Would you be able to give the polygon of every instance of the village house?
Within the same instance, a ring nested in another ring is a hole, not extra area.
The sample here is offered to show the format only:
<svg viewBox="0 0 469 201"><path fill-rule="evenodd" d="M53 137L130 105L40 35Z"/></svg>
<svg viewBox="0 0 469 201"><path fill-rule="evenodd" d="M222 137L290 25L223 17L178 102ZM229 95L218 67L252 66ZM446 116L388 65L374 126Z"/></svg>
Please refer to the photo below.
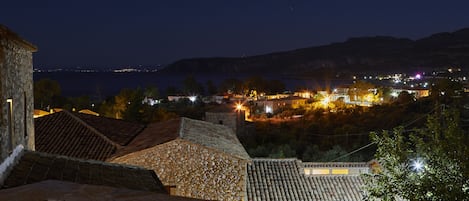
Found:
<svg viewBox="0 0 469 201"><path fill-rule="evenodd" d="M115 155L110 162L138 165L155 171L165 186L169 188L171 194L180 196L211 200L246 200L246 176L247 166L250 162L250 158L232 130L225 126L202 121L185 118L181 118L149 125L146 129Z"/></svg>
<svg viewBox="0 0 469 201"><path fill-rule="evenodd" d="M277 99L263 100L259 100L255 102L256 106L259 107L263 108L263 112L266 113L270 113L272 114L278 111L279 109L284 108L291 108L296 109L301 107L306 106L307 102L308 99L300 97L289 97L285 98Z"/></svg>
<svg viewBox="0 0 469 201"><path fill-rule="evenodd" d="M10 31L7 27L0 25L0 139L0 160L4 159L19 145L26 145L26 149L34 150L34 135L33 112L34 108L33 97L33 74L32 53L37 50L35 46L28 42L22 39L16 34Z"/></svg>
<svg viewBox="0 0 469 201"><path fill-rule="evenodd" d="M237 134L241 133L244 129L245 119L246 121L246 115L245 110L241 107L244 107L242 105L232 106L234 105L229 105L223 104L225 105L220 105L213 108L212 108L206 112L205 113L205 121L210 122L216 124L224 125L230 128ZM239 108L235 107L239 106Z"/></svg>
<svg viewBox="0 0 469 201"><path fill-rule="evenodd" d="M399 94L403 92L404 91L412 95L416 98L418 99L421 98L426 97L430 95L430 91L429 89L421 88L393 88L391 91L391 96L395 97L396 99L399 95Z"/></svg>
<svg viewBox="0 0 469 201"><path fill-rule="evenodd" d="M39 151L84 159L88 159L140 166L154 170L168 190L174 195L213 200L242 200L245 196L245 177L246 165L249 161L249 156L239 142L234 131L225 126L202 121L183 118L152 124L146 126L121 120L92 115L62 111L35 119L36 129L36 147Z"/></svg>

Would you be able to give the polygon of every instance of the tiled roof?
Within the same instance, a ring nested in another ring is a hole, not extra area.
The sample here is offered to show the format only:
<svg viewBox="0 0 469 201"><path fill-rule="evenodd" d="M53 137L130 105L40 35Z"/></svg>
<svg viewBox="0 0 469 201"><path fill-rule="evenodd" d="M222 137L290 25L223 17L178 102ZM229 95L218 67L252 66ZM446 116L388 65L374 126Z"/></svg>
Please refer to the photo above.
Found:
<svg viewBox="0 0 469 201"><path fill-rule="evenodd" d="M229 128L225 126L187 118L180 118L148 125L135 139L117 153L116 156L121 156L133 152L148 148L176 139L183 139L210 148L218 150L242 159L248 159L250 158L233 131Z"/></svg>
<svg viewBox="0 0 469 201"><path fill-rule="evenodd" d="M29 201L64 200L83 201L98 200L121 201L197 201L198 199L187 198L167 195L168 194L134 190L104 186L84 184L80 184L54 180L48 180L40 182L21 186L18 187L0 190L0 200Z"/></svg>
<svg viewBox="0 0 469 201"><path fill-rule="evenodd" d="M116 152L116 150L119 145L108 138L104 135L81 120L69 112L63 111L35 119L35 147L37 151L85 159L104 160Z"/></svg>
<svg viewBox="0 0 469 201"><path fill-rule="evenodd" d="M305 167L318 167L316 168L325 167L331 167L329 168L337 167L335 168L342 167L355 167L359 168L360 167L364 167L368 168L369 167L369 163L365 162L335 162L331 163L323 162L304 162L301 164Z"/></svg>
<svg viewBox="0 0 469 201"><path fill-rule="evenodd" d="M19 163L15 165L3 184L2 188L10 188L33 183L49 180L69 181L75 183L84 184L99 185L145 191L149 191L162 193L166 193L162 184L154 172L150 170L132 166L126 166L115 164L105 163L97 161L88 161L70 158L37 152L25 151L23 155L19 160Z"/></svg>
<svg viewBox="0 0 469 201"><path fill-rule="evenodd" d="M351 176L346 175L336 176L329 175L325 176L305 176L302 170L303 166L300 160L294 159L253 159L251 164L248 167L248 177L247 188L248 200L257 201L265 200L288 201L286 200L309 201L317 200L326 201L349 201L362 200L362 192L361 188L364 183L360 176L355 175Z"/></svg>
<svg viewBox="0 0 469 201"><path fill-rule="evenodd" d="M13 40L17 42L26 48L33 52L35 52L37 51L37 47L34 45L23 39L17 34L13 32L5 26L1 24L0 25L0 39L6 38L7 39Z"/></svg>
<svg viewBox="0 0 469 201"><path fill-rule="evenodd" d="M85 159L104 160L115 153L116 149L127 144L144 129L144 125L120 120L86 114L72 113L63 111L35 119L36 150L48 153L57 154Z"/></svg>
<svg viewBox="0 0 469 201"><path fill-rule="evenodd" d="M126 146L119 150L116 155L119 156L149 148L153 147L160 144L179 138L179 130L181 122L180 118L176 119L172 119L167 121L150 124L138 135Z"/></svg>
<svg viewBox="0 0 469 201"><path fill-rule="evenodd" d="M120 145L126 145L138 134L144 129L144 125L136 123L129 122L121 120L109 118L93 115L81 113L75 113L75 115L98 131L103 134L110 139Z"/></svg>
<svg viewBox="0 0 469 201"><path fill-rule="evenodd" d="M187 118L182 118L181 125L179 132L180 137L186 140L225 152L225 153L233 155L242 159L248 159L250 158L243 146L242 146L233 130L228 127L221 125L203 121L195 120Z"/></svg>

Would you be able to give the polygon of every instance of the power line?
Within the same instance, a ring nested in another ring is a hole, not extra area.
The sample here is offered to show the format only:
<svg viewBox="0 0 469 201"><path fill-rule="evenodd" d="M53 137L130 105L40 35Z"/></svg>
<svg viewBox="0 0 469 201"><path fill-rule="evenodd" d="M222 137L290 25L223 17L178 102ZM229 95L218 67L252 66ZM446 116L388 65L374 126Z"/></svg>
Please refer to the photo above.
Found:
<svg viewBox="0 0 469 201"><path fill-rule="evenodd" d="M370 143L352 151L348 153L334 159L329 162L333 162L335 161L343 158L353 154L366 148L376 143L374 142L372 142ZM411 125L422 118L425 117L437 109L438 106L436 107L427 113L423 116L416 119L410 122L403 126L404 128ZM413 130L404 130L404 132L411 131Z"/></svg>
<svg viewBox="0 0 469 201"><path fill-rule="evenodd" d="M372 142L355 150L346 154L336 158L330 161L331 162L333 162L337 160L348 156L357 152L370 146L376 143L374 142Z"/></svg>

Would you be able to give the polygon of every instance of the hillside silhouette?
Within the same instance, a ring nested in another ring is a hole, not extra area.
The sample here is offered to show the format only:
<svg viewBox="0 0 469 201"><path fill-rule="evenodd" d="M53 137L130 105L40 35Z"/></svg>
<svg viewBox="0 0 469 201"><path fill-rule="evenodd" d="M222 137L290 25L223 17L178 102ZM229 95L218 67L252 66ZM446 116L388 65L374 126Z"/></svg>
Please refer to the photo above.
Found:
<svg viewBox="0 0 469 201"><path fill-rule="evenodd" d="M394 72L398 71L405 72L454 66L462 67L469 65L469 27L453 32L438 33L427 37L415 40L385 36L364 37L350 38L344 42L334 43L328 45L305 48L288 51L246 57L228 58L219 57L213 58L199 58L183 59L175 62L166 67L163 71L173 73L268 73L296 75L307 75L322 74L326 72Z"/></svg>

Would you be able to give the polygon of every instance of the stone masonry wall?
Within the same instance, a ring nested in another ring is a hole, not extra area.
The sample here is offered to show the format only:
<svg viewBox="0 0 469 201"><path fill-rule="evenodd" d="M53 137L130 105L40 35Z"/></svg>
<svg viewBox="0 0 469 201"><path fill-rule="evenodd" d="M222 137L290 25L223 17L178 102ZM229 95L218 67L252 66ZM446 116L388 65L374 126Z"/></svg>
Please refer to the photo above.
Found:
<svg viewBox="0 0 469 201"><path fill-rule="evenodd" d="M135 165L154 170L162 182L166 186L176 186L176 191L175 195L179 196L210 200L246 200L246 181L247 161L232 156L215 150L211 149L181 139L178 139L147 149L129 154L112 160L109 162L121 163Z"/></svg>
<svg viewBox="0 0 469 201"><path fill-rule="evenodd" d="M220 124L220 121L222 121L222 124L230 128L237 134L243 130L245 118L244 117L244 110L239 112L224 113L220 112L206 112L205 115L205 121L210 122L216 124Z"/></svg>
<svg viewBox="0 0 469 201"><path fill-rule="evenodd" d="M0 117L0 161L6 158L15 146L22 143L27 149L34 149L34 141L33 112L34 108L33 99L33 78L32 51L16 38L10 38L11 34L4 29L0 29ZM8 106L7 99L12 99L13 125L11 129L8 120ZM10 129L12 132L12 138L9 134ZM9 145L12 141L12 146ZM25 140L25 134L27 137Z"/></svg>

